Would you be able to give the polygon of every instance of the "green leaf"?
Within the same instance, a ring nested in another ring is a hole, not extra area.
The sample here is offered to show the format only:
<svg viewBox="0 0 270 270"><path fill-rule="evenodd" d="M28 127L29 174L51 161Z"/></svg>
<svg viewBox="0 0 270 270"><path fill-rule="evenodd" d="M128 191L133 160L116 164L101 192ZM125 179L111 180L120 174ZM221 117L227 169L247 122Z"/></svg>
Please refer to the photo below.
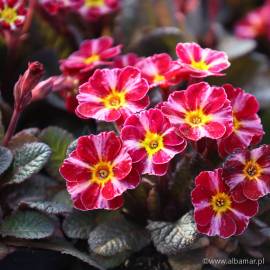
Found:
<svg viewBox="0 0 270 270"><path fill-rule="evenodd" d="M15 134L11 139L8 144L8 148L12 151L14 152L16 149L21 148L24 144L29 143L38 142L38 138L36 136L38 135L39 131L39 129L37 128L27 128L29 129L25 129Z"/></svg>
<svg viewBox="0 0 270 270"><path fill-rule="evenodd" d="M95 225L94 217L91 213L75 211L66 217L63 223L63 230L68 237L70 238L79 239L88 239L89 235L91 231Z"/></svg>
<svg viewBox="0 0 270 270"><path fill-rule="evenodd" d="M36 174L26 181L16 185L16 189L11 185L6 187L4 194L1 195L5 197L2 198L8 205L11 209L17 209L22 201L41 201L46 200L50 196L52 191L54 191L56 187L59 183L48 177L38 174Z"/></svg>
<svg viewBox="0 0 270 270"><path fill-rule="evenodd" d="M41 213L33 211L19 211L4 219L0 227L0 232L3 237L10 236L23 239L39 239L51 236L54 231L54 225L51 219L47 216Z"/></svg>
<svg viewBox="0 0 270 270"><path fill-rule="evenodd" d="M97 226L94 230L90 232L88 243L91 251L98 255L103 256L113 256L124 252L131 251L135 252L138 251L147 245L150 241L149 235L145 230L138 227L125 220L121 215L115 219L109 220Z"/></svg>
<svg viewBox="0 0 270 270"><path fill-rule="evenodd" d="M30 208L34 209L50 214L61 214L68 213L72 211L72 208L69 207L64 204L59 203L51 201L23 201L22 200L21 205L25 205Z"/></svg>
<svg viewBox="0 0 270 270"><path fill-rule="evenodd" d="M192 213L189 212L183 216L175 223L154 221L149 221L147 228L150 231L152 240L155 246L160 253L168 255L172 255L181 252L190 248L197 238L197 233L196 226L194 222Z"/></svg>
<svg viewBox="0 0 270 270"><path fill-rule="evenodd" d="M70 208L74 207L73 206L70 196L66 190L62 190L57 193L56 193L52 199L52 201L63 204Z"/></svg>
<svg viewBox="0 0 270 270"><path fill-rule="evenodd" d="M2 175L9 167L11 165L12 159L13 158L12 155L11 151L7 148L0 146L0 175Z"/></svg>
<svg viewBox="0 0 270 270"><path fill-rule="evenodd" d="M46 166L46 170L52 177L56 177L58 179L62 179L62 178L59 173L59 168L61 165L63 161L66 156L66 152L68 147L73 140L74 139L72 134L61 128L52 126L47 128L42 131L39 137L41 141L49 145L52 150L52 154L49 161Z"/></svg>
<svg viewBox="0 0 270 270"><path fill-rule="evenodd" d="M67 157L72 151L74 151L77 146L78 139L77 139L72 142L70 144L67 149L66 154Z"/></svg>
<svg viewBox="0 0 270 270"><path fill-rule="evenodd" d="M28 143L24 145L20 148L15 151L13 163L11 171L7 177L7 180L5 184L9 184L20 183L27 179L34 174L41 170L48 160L51 154L51 150L46 144L42 143L35 142L33 143Z"/></svg>
<svg viewBox="0 0 270 270"><path fill-rule="evenodd" d="M114 268L118 266L123 263L124 263L125 260L130 256L130 252L123 252L118 254L117 254L113 256L101 256L96 254L92 254L90 255L92 259L93 259L103 267L106 269L109 269Z"/></svg>

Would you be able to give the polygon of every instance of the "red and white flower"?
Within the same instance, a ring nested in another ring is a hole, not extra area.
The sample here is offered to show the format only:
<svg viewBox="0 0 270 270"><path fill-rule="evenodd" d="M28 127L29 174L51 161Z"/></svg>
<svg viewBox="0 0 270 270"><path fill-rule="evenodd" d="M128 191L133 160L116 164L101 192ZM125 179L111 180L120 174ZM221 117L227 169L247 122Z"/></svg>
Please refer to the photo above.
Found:
<svg viewBox="0 0 270 270"><path fill-rule="evenodd" d="M191 193L192 201L194 208L194 216L198 231L209 236L219 236L223 238L227 238L233 235L239 235L245 230L249 222L250 218L254 216L258 211L258 205L257 201L246 200L242 202L236 202L231 195L228 187L222 177L222 169L217 169L213 171L203 171L195 178L195 187Z"/></svg>
<svg viewBox="0 0 270 270"><path fill-rule="evenodd" d="M225 90L228 98L231 102L232 109L233 115L233 131L229 136L222 138L218 141L218 146L219 154L223 157L229 154L238 149L244 149L253 144L253 145L259 143L264 133L260 118L257 114L259 108L259 104L257 100L252 94L246 93L240 88L233 88L233 85L227 84L222 86Z"/></svg>
<svg viewBox="0 0 270 270"><path fill-rule="evenodd" d="M127 118L121 131L121 137L124 142L124 145L127 147L135 167L143 174L160 175L164 175L166 172L168 167L168 163L175 155L184 151L186 145L186 141L176 134L176 130L170 123L168 119L164 116L160 110L156 109L151 109L147 111L143 111L138 114L135 114Z"/></svg>
<svg viewBox="0 0 270 270"><path fill-rule="evenodd" d="M194 43L178 43L176 47L176 53L178 57L178 62L182 68L182 72L186 72L189 76L193 77L202 78L209 76L219 76L224 74L220 73L225 69L227 69L230 65L228 58L225 52L213 50L208 48L202 49L198 44Z"/></svg>
<svg viewBox="0 0 270 270"><path fill-rule="evenodd" d="M238 153L231 155L226 161L224 165L224 171L223 175L226 182L230 188L233 195L234 199L238 201L242 201L246 198L253 200L257 200L262 197L270 193L270 145L264 145L260 147L252 150L244 150Z"/></svg>
<svg viewBox="0 0 270 270"><path fill-rule="evenodd" d="M0 0L0 26L5 29L9 29L13 31L16 30L24 24L26 17L27 12L25 0Z"/></svg>
<svg viewBox="0 0 270 270"><path fill-rule="evenodd" d="M136 66L141 70L143 76L148 82L151 88L156 86L167 87L171 85L174 85L180 82L179 74L180 70L180 69L179 65L174 62L169 55L165 53L160 53L162 54L156 54L152 56L145 58L138 62Z"/></svg>
<svg viewBox="0 0 270 270"><path fill-rule="evenodd" d="M255 39L255 38L267 35L270 37L270 33L269 29L270 23L269 21L270 5L268 2L267 4L251 11L235 25L235 35L241 38L250 38Z"/></svg>
<svg viewBox="0 0 270 270"><path fill-rule="evenodd" d="M121 194L128 189L133 189L139 184L140 180L139 174L132 167L132 160L126 149L122 144L121 140L112 132L104 132L97 135L82 136L78 139L78 143L76 148L63 163L60 169L60 173L66 179L67 189L71 196L75 207L82 210L102 209L116 209L122 206L123 202Z"/></svg>
<svg viewBox="0 0 270 270"><path fill-rule="evenodd" d="M120 5L120 0L83 0L83 3L79 9L79 13L87 20L94 21L92 20L97 20L101 17L105 15L113 13L119 9Z"/></svg>
<svg viewBox="0 0 270 270"><path fill-rule="evenodd" d="M169 119L171 123L177 127L181 135L190 140L197 141L202 138L205 137L213 139L218 139L232 132L233 123L231 106L224 89L221 87L211 87L208 83L202 82L190 86L185 90L173 92L169 97L167 102L162 102L162 111Z"/></svg>
<svg viewBox="0 0 270 270"><path fill-rule="evenodd" d="M44 7L46 11L52 15L56 15L60 10L65 9L73 9L74 11L80 6L81 6L83 0L39 0L39 4L40 3L42 7Z"/></svg>
<svg viewBox="0 0 270 270"><path fill-rule="evenodd" d="M120 120L124 121L129 116L146 108L149 104L149 100L147 93L149 89L148 84L145 79L142 78L139 69L132 67L126 67L122 69L108 69L96 70L94 74L90 77L89 81L80 86L79 90L79 94L77 97L79 104L76 110L78 116L84 118L93 118L99 120L110 122Z"/></svg>
<svg viewBox="0 0 270 270"><path fill-rule="evenodd" d="M113 47L113 39L110 37L104 36L96 39L86 40L81 43L79 50L71 54L67 59L61 60L60 68L65 75L75 75L78 73L83 73L91 71L99 66L106 65L110 65L113 63L107 60L114 57L120 53L121 49L121 45Z"/></svg>
<svg viewBox="0 0 270 270"><path fill-rule="evenodd" d="M139 57L137 54L133 53L129 53L124 55L120 55L116 57L115 56L113 67L118 68L122 68L128 66L135 66L142 58L143 57Z"/></svg>

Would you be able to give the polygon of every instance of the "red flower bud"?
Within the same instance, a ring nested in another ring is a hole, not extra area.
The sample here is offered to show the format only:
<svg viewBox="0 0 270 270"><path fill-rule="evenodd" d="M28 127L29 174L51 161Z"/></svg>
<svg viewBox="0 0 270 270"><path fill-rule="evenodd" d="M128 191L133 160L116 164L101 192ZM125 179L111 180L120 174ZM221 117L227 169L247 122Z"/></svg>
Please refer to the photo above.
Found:
<svg viewBox="0 0 270 270"><path fill-rule="evenodd" d="M32 91L32 101L35 101L40 100L46 97L52 90L55 78L56 77L51 77L47 79L38 83L34 88Z"/></svg>
<svg viewBox="0 0 270 270"><path fill-rule="evenodd" d="M42 76L44 72L44 68L42 64L38 62L33 62L28 64L28 68L22 76L20 76L14 88L14 93L15 105L17 109L21 110L27 105L28 105L31 100L31 96L32 96L31 92L33 88L37 85Z"/></svg>

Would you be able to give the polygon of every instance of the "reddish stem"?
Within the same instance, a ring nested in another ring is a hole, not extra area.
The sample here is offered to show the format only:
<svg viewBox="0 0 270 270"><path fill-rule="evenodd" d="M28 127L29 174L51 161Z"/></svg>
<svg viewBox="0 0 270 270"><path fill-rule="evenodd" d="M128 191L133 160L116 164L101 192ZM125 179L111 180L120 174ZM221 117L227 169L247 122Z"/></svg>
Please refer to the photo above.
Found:
<svg viewBox="0 0 270 270"><path fill-rule="evenodd" d="M15 107L13 113L7 130L4 137L3 142L3 146L7 146L9 142L15 131L20 115L21 111L19 109Z"/></svg>
<svg viewBox="0 0 270 270"><path fill-rule="evenodd" d="M31 25L33 17L35 5L36 5L36 0L30 0L29 7L26 19L22 29L21 34L22 35L28 32L29 29Z"/></svg>

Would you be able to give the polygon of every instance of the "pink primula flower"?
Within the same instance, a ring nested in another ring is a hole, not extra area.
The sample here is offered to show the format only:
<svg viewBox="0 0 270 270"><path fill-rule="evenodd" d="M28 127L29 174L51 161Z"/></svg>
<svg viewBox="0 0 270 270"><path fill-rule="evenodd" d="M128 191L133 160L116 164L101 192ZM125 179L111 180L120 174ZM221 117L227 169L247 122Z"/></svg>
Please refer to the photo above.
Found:
<svg viewBox="0 0 270 270"><path fill-rule="evenodd" d="M124 126L121 131L121 137L124 142L134 163L134 165L142 174L163 175L166 173L168 166L168 162L177 154L183 152L186 146L186 141L176 133L175 128L170 123L168 119L164 116L160 110L156 109L151 109L131 116L125 121Z"/></svg>
<svg viewBox="0 0 270 270"><path fill-rule="evenodd" d="M228 58L225 52L213 50L208 48L202 49L198 44L194 43L178 43L176 47L176 53L178 57L178 63L182 66L182 71L186 73L192 77L203 78L209 76L218 76L223 75L221 72L229 67L230 65Z"/></svg>
<svg viewBox="0 0 270 270"><path fill-rule="evenodd" d="M136 170L132 169L132 160L126 149L122 144L121 140L112 132L104 132L97 135L83 136L78 139L78 143L76 149L64 161L60 169L60 173L66 181L67 189L71 196L75 207L81 210L106 209L114 210L122 206L123 200L121 196L126 190L135 188L140 183L140 177Z"/></svg>
<svg viewBox="0 0 270 270"><path fill-rule="evenodd" d="M252 200L257 200L262 197L270 193L270 145L264 145L260 147L252 150L243 150L230 156L226 161L224 165L224 178L231 190L235 200L242 201L246 198Z"/></svg>
<svg viewBox="0 0 270 270"><path fill-rule="evenodd" d="M251 145L259 143L264 133L260 118L257 114L259 108L259 104L255 96L251 95L253 94L246 93L240 88L233 88L233 85L227 84L222 86L225 89L227 96L231 103L233 115L233 130L231 134L222 138L218 140L218 150L220 155L224 157L238 149L244 149Z"/></svg>
<svg viewBox="0 0 270 270"><path fill-rule="evenodd" d="M89 81L80 86L77 97L79 104L76 110L78 116L84 118L93 118L99 120L110 122L122 119L122 122L129 116L146 108L149 104L149 99L147 95L149 88L148 84L145 79L142 78L139 69L132 67L126 67L122 69L108 69L96 70L94 74L90 77Z"/></svg>
<svg viewBox="0 0 270 270"><path fill-rule="evenodd" d="M88 72L100 66L105 65L110 65L113 63L107 60L111 59L110 58L114 57L120 53L121 49L121 45L115 46L113 48L113 39L110 37L104 36L96 39L86 40L81 43L79 50L73 53L66 59L61 60L60 68L65 75L77 75L77 73L83 73Z"/></svg>
<svg viewBox="0 0 270 270"><path fill-rule="evenodd" d="M212 139L218 139L232 132L233 123L231 106L224 89L221 87L211 87L208 83L202 82L201 83L193 84L185 90L173 92L169 97L167 102L162 102L162 111L168 118L173 125L176 126L181 135L186 138L193 141L197 141L202 138L205 137Z"/></svg>
<svg viewBox="0 0 270 270"><path fill-rule="evenodd" d="M194 208L194 216L198 231L209 236L219 236L223 238L227 238L236 235L242 234L248 225L250 218L257 214L258 210L258 202L246 199L244 202L236 202L231 195L228 187L222 177L222 169L217 169L213 171L203 171L195 178L195 187L191 193L192 201Z"/></svg>
<svg viewBox="0 0 270 270"><path fill-rule="evenodd" d="M145 58L138 62L136 66L141 70L142 74L142 75L148 82L151 88L152 88L156 86L160 86L165 88L169 86L174 85L180 82L180 76L179 78L180 69L179 65L174 62L169 55L165 53L160 53L162 54L156 54L152 56Z"/></svg>
<svg viewBox="0 0 270 270"><path fill-rule="evenodd" d="M24 23L26 18L27 11L26 6L26 1L24 0L0 0L0 28L8 29L14 31L21 27Z"/></svg>
<svg viewBox="0 0 270 270"><path fill-rule="evenodd" d="M108 14L113 13L119 9L120 7L120 0L85 0L81 1L83 2L79 9L78 8L79 13L83 16L83 18L90 21L94 21L99 19L101 17Z"/></svg>

